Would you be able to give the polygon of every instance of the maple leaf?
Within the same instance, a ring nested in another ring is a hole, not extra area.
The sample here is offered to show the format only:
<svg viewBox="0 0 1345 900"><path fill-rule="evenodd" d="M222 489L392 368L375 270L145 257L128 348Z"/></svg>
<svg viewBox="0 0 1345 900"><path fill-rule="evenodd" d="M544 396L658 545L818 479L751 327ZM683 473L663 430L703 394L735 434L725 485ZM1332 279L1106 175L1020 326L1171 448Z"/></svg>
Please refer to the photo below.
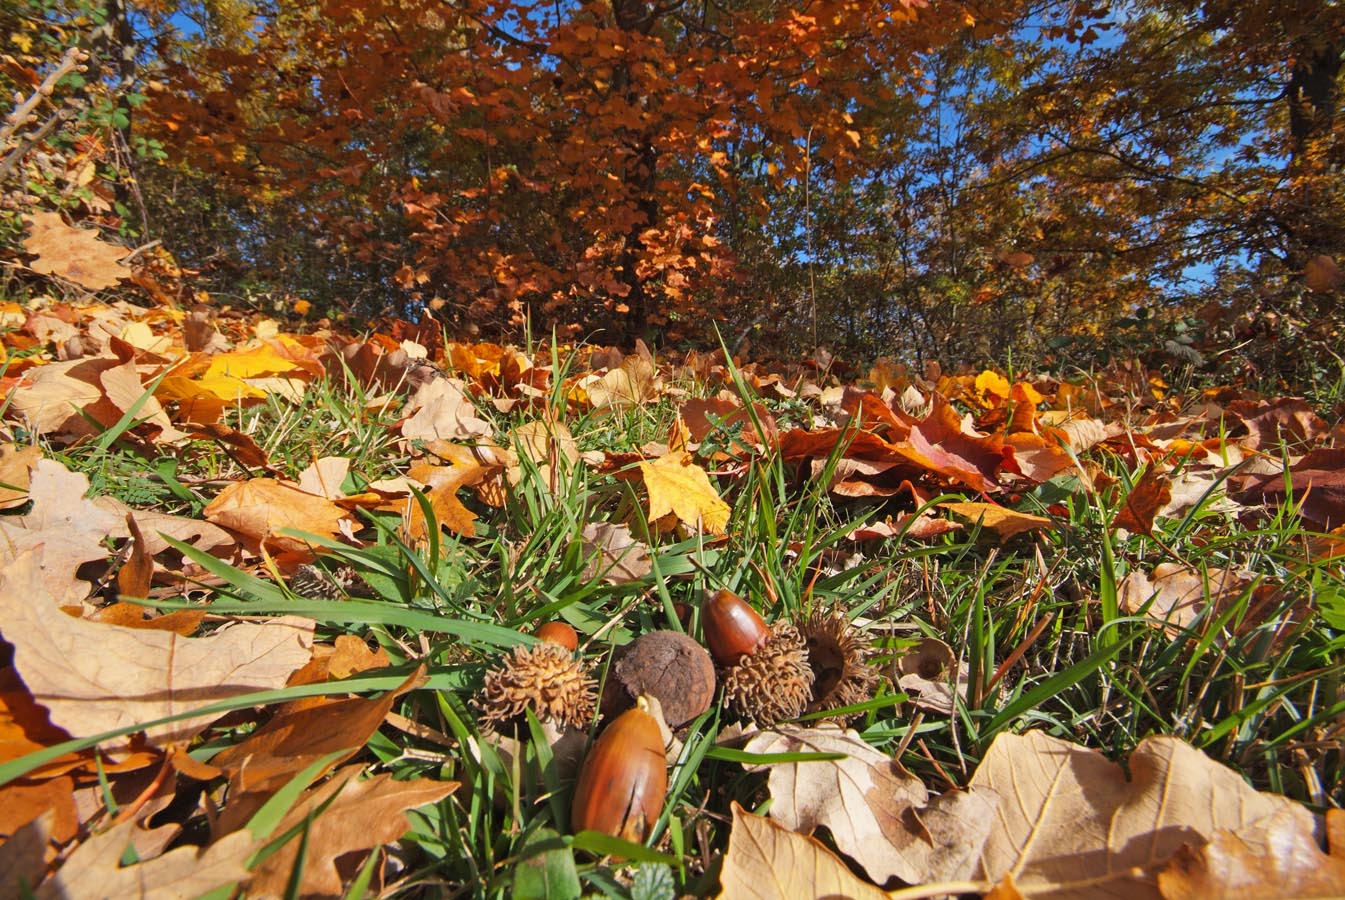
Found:
<svg viewBox="0 0 1345 900"><path fill-rule="evenodd" d="M102 290L116 286L120 280L131 278L131 270L117 264L129 251L124 248L102 241L95 230L71 227L65 223L59 213L42 212L23 217L32 231L24 242L25 251L38 257L31 265L32 270L45 274L53 274L91 290Z"/></svg>
<svg viewBox="0 0 1345 900"><path fill-rule="evenodd" d="M75 736L88 736L180 713L243 693L283 687L289 675L307 662L311 654L313 622L295 617L280 617L260 624L234 623L204 638L183 638L173 632L125 628L85 621L61 612L52 596L39 588L40 551L28 551L7 568L0 583L0 630L14 649L14 665L33 697L50 711L51 721ZM151 728L147 737L159 745L186 740L224 713L213 713Z"/></svg>
<svg viewBox="0 0 1345 900"><path fill-rule="evenodd" d="M294 485L267 478L255 478L228 484L202 512L208 521L237 533L254 544L263 544L275 551L304 551L310 546L302 539L279 534L282 529L292 529L326 537L333 537L341 532L342 524L349 516L348 512L327 498L308 493Z"/></svg>
<svg viewBox="0 0 1345 900"><path fill-rule="evenodd" d="M693 463L689 452L677 450L649 462L641 461L639 465L649 496L649 522L655 522L670 514L683 522L716 534L724 533L731 511L715 490L706 471Z"/></svg>

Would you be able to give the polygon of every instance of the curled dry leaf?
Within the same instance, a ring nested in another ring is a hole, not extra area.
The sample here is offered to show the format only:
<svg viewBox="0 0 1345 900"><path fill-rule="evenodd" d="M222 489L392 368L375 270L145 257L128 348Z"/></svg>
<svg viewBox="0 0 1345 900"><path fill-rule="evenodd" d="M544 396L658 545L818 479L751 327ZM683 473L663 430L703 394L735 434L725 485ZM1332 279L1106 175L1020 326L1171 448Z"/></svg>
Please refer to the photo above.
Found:
<svg viewBox="0 0 1345 900"><path fill-rule="evenodd" d="M1333 833L1329 855L1322 852L1312 832L1305 829L1301 819L1280 810L1259 826L1256 832L1246 838L1232 831L1218 830L1204 846L1183 845L1168 865L1158 873L1159 889L1165 900L1278 900L1288 897L1301 899L1345 897L1345 848L1337 845L1337 835ZM1327 816L1338 819L1345 816L1341 810L1330 810Z"/></svg>
<svg viewBox="0 0 1345 900"><path fill-rule="evenodd" d="M1007 541L1020 533L1056 527L1050 518L1023 513L991 503L979 502L949 502L939 504L939 507L979 524L984 528L995 533L1002 541Z"/></svg>
<svg viewBox="0 0 1345 900"><path fill-rule="evenodd" d="M40 553L29 551L8 567L0 584L0 632L14 648L14 666L35 699L49 710L51 721L78 738L178 714L244 693L283 687L290 674L307 662L311 653L313 622L295 617L280 617L260 624L234 623L204 638L185 638L168 631L123 628L76 619L61 611L52 597L39 587ZM147 729L151 742L161 745L187 740L224 713L213 713Z"/></svg>
<svg viewBox="0 0 1345 900"><path fill-rule="evenodd" d="M887 894L853 875L845 864L814 838L798 834L779 825L766 818L748 813L735 801L732 805L732 830L720 877L722 890L718 900L799 900L803 898L846 898L850 900L883 900Z"/></svg>
<svg viewBox="0 0 1345 900"><path fill-rule="evenodd" d="M493 431L492 425L478 416L476 410L459 380L446 378L434 378L418 389L408 403L408 411L415 410L401 425L402 436L409 440L441 440L454 441L489 437Z"/></svg>
<svg viewBox="0 0 1345 900"><path fill-rule="evenodd" d="M957 667L957 658L950 646L936 638L926 638L893 662L894 680L902 690L911 695L911 699L920 709L942 715L950 715L954 708L954 689L957 696L966 697L967 675ZM953 674L956 669L957 676L955 689L953 683Z"/></svg>
<svg viewBox="0 0 1345 900"><path fill-rule="evenodd" d="M1199 847L1223 829L1250 843L1271 846L1271 825L1313 833L1314 819L1307 810L1284 797L1254 791L1238 774L1211 761L1199 751L1174 738L1156 737L1144 740L1130 756L1130 781L1119 766L1099 753L1034 731L1023 735L998 735L971 780L972 789L987 789L999 795L999 808L982 856L979 877L997 882L1010 875L1021 896L1035 900L1062 900L1109 897L1143 900L1160 897L1155 878L1185 843ZM1276 817L1286 817L1291 825L1279 826Z"/></svg>
<svg viewBox="0 0 1345 900"><path fill-rule="evenodd" d="M769 767L768 785L772 798L771 817L790 830L807 833L825 825L840 850L855 859L876 883L895 877L911 884L965 877L969 873L992 822L993 798L980 792L954 792L931 801L924 785L894 760L864 742L855 731L826 726L815 728L779 726L750 740L744 749L751 753L843 753L843 760L775 764Z"/></svg>

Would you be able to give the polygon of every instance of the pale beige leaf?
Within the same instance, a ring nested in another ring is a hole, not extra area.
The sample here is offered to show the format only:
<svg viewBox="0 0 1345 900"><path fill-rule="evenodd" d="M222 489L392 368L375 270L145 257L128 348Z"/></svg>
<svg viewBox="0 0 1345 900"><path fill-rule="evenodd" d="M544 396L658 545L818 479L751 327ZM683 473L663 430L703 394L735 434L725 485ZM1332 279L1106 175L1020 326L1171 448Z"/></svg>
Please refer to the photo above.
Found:
<svg viewBox="0 0 1345 900"><path fill-rule="evenodd" d="M100 290L116 286L120 280L131 277L131 271L117 263L129 253L127 249L100 240L95 230L71 227L65 223L59 213L41 212L23 218L30 228L30 233L24 241L24 251L38 256L31 264L32 270L45 274L53 274L91 290Z"/></svg>
<svg viewBox="0 0 1345 900"><path fill-rule="evenodd" d="M1311 813L1284 797L1256 792L1236 773L1209 760L1199 751L1172 737L1145 739L1130 757L1131 780L1127 781L1122 768L1099 753L1034 731L1023 735L998 735L971 780L971 787L995 791L1000 799L995 825L985 845L979 877L996 882L1009 875L1024 898L1148 900L1159 897L1153 878L1184 843L1199 846L1223 828L1252 841L1275 814L1285 815L1310 832L1313 826Z"/></svg>
<svg viewBox="0 0 1345 900"><path fill-rule="evenodd" d="M404 811L441 800L459 787L457 782L422 779L397 781L385 773L366 780L357 779L358 767L351 767L335 774L329 781L305 794L280 824L276 833L283 833L313 817L308 830L307 854L298 893L304 897L341 897L344 885L334 863L338 857L358 851L368 851L398 839L409 827ZM298 856L300 840L296 837L259 865L249 888L249 898L282 897Z"/></svg>
<svg viewBox="0 0 1345 900"><path fill-rule="evenodd" d="M605 523L594 524L590 523L581 530L583 553L587 560L585 571L585 578L600 578L610 584L621 584L639 580L651 574L652 565L646 545L634 539L628 526Z"/></svg>
<svg viewBox="0 0 1345 900"><path fill-rule="evenodd" d="M810 834L821 825L829 829L839 849L856 860L876 883L894 876L912 884L926 880L926 864L933 845L926 839L923 847L911 847L920 841L912 832L906 811L926 804L929 794L921 781L905 771L896 761L864 742L856 732L830 725L808 728L782 724L753 738L744 748L748 753L843 753L845 759L776 764L769 767L768 786L772 797L771 818L790 830Z"/></svg>
<svg viewBox="0 0 1345 900"><path fill-rule="evenodd" d="M1129 614L1138 614L1147 607L1147 616L1155 623L1167 623L1169 633L1176 635L1184 628L1189 627L1211 602L1218 606L1224 601L1242 591L1250 582L1250 577L1230 569L1213 567L1198 572L1180 563L1164 562L1155 567L1151 576L1139 570L1128 573L1119 586L1119 602L1122 610Z"/></svg>
<svg viewBox="0 0 1345 900"><path fill-rule="evenodd" d="M41 447L33 445L22 447L9 443L0 445L0 509L11 509L25 505L28 501L28 490L31 478L31 471L42 457Z"/></svg>
<svg viewBox="0 0 1345 900"><path fill-rule="evenodd" d="M186 638L169 631L134 629L86 621L66 615L39 585L39 554L29 551L7 568L0 583L0 632L14 648L14 666L35 700L49 710L51 721L78 738L181 713L245 693L283 687L291 673L304 665L311 656L313 622L295 617L280 617L259 624L239 623L228 625L207 637ZM187 740L223 713L213 713L158 726L147 732L152 742L161 745Z"/></svg>
<svg viewBox="0 0 1345 900"><path fill-rule="evenodd" d="M450 441L489 437L494 430L490 424L477 416L475 408L466 394L461 383L455 379L435 378L419 388L408 403L407 410L414 410L413 414L402 423L401 431L404 439L439 440Z"/></svg>
<svg viewBox="0 0 1345 900"><path fill-rule="evenodd" d="M341 486L350 469L350 459L345 457L324 457L313 462L300 473L297 480L299 488L307 493L333 500L338 500L344 496Z"/></svg>
<svg viewBox="0 0 1345 900"><path fill-rule="evenodd" d="M111 534L126 534L124 519L83 496L90 488L88 477L82 473L71 472L54 459L39 459L33 468L29 488L32 510L27 515L0 517L0 571L5 571L24 553L40 546L43 550L34 578L33 588L42 587L42 595L55 605L75 605L87 596L90 585L75 578L75 570L85 562L106 557L109 553L102 541Z"/></svg>
<svg viewBox="0 0 1345 900"><path fill-rule="evenodd" d="M103 398L103 389L97 378L103 369L118 362L113 358L95 358L53 363L30 370L24 374L20 389L10 392L6 401L9 405L7 416L26 422L29 429L39 434L68 434L78 436L93 434L95 426L83 419L79 412Z"/></svg>
<svg viewBox="0 0 1345 900"><path fill-rule="evenodd" d="M722 889L719 900L839 900L884 900L886 893L854 876L844 863L813 838L795 833L763 817L751 815L734 801L732 805L733 823L720 877Z"/></svg>
<svg viewBox="0 0 1345 900"><path fill-rule="evenodd" d="M120 859L130 842L137 823L130 821L94 835L74 850L55 873L44 881L35 893L36 900L106 900L112 898L131 900L188 900L228 884L247 881L249 874L245 863L253 848L253 837L246 831L229 835L203 850L193 846L180 847L158 857L130 866L119 866Z"/></svg>
<svg viewBox="0 0 1345 900"><path fill-rule="evenodd" d="M648 492L650 506L649 521L653 522L671 514L684 523L718 535L724 532L731 512L730 507L721 499L710 481L706 471L693 463L689 454L679 449L650 462L639 463Z"/></svg>

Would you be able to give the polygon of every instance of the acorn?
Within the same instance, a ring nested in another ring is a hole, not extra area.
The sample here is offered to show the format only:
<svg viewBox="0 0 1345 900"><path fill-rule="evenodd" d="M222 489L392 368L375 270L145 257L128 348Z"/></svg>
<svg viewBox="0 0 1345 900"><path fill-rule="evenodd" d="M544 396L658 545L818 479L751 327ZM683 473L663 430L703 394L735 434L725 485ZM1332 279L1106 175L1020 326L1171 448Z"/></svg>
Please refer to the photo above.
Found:
<svg viewBox="0 0 1345 900"><path fill-rule="evenodd" d="M495 730L507 724L515 724L523 719L525 710L531 709L542 722L551 721L581 729L592 720L595 708L596 684L569 648L547 641L540 641L531 647L517 646L498 668L488 672L483 681L481 699L472 702L482 712L481 724L484 729Z"/></svg>
<svg viewBox="0 0 1345 900"><path fill-rule="evenodd" d="M658 722L650 712L648 701L641 695L634 707L619 716L601 732L585 759L575 787L571 815L571 825L574 832L593 830L641 844L652 831L663 808L668 781L663 742Z"/></svg>
<svg viewBox="0 0 1345 900"><path fill-rule="evenodd" d="M551 621L543 624L535 630L534 635L538 640L552 643L565 648L573 653L578 649L578 636L576 630L567 623L560 621Z"/></svg>
<svg viewBox="0 0 1345 900"><path fill-rule="evenodd" d="M722 589L707 599L703 607L703 628L705 639L722 670L725 706L765 727L802 714L810 701L813 675L808 665L808 652L803 638L792 624L782 621L770 626L741 597Z"/></svg>
<svg viewBox="0 0 1345 900"><path fill-rule="evenodd" d="M872 644L849 620L842 610L816 611L798 628L807 648L808 664L813 674L812 697L807 706L807 712L817 712L860 703L873 697L880 677L869 661L873 654ZM856 715L830 716L832 720L844 722Z"/></svg>

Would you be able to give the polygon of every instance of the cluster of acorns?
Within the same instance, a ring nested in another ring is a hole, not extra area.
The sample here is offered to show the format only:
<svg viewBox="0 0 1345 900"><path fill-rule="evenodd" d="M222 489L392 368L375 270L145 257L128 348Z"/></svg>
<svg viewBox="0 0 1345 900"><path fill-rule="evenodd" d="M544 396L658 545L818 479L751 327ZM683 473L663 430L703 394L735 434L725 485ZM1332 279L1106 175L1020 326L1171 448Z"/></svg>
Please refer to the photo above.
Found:
<svg viewBox="0 0 1345 900"><path fill-rule="evenodd" d="M713 701L717 678L724 685L723 702L728 709L763 728L805 714L845 708L872 698L880 677L869 662L872 646L841 611L819 611L797 622L779 621L769 627L748 602L724 589L707 598L702 608L702 627L709 652L682 632L650 631L619 651L600 700L601 713L609 721L585 757L575 789L571 823L575 832L592 829L640 843L653 828L662 810L667 784L664 731L651 711L650 697L657 700L667 726L677 728L704 712ZM501 666L486 675L479 707L485 729L499 729L520 721L529 708L541 720L580 729L592 721L598 700L596 684L576 655L578 640L574 629L562 622L539 627L535 646L515 648ZM842 721L852 716L840 713L827 717Z"/></svg>

